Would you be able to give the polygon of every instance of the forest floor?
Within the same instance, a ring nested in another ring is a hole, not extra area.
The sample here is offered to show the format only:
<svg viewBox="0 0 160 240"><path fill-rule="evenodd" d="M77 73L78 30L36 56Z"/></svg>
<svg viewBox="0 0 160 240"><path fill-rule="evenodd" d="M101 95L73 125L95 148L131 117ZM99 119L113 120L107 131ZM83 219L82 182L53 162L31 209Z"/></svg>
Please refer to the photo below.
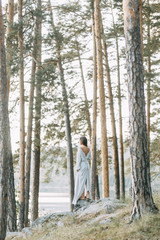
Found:
<svg viewBox="0 0 160 240"><path fill-rule="evenodd" d="M130 201L126 201L125 204L119 201L115 200L109 200L105 199L95 203L90 204L89 206L74 213L58 214L53 214L49 216L43 217L39 219L35 222L31 228L24 229L23 233L19 233L19 235L8 235L7 240L15 239L13 240L22 240L26 239L31 240L133 240L131 239L140 240L160 240L160 213L147 215L131 224L129 224L132 206ZM156 196L155 201L157 206L160 210L160 196Z"/></svg>

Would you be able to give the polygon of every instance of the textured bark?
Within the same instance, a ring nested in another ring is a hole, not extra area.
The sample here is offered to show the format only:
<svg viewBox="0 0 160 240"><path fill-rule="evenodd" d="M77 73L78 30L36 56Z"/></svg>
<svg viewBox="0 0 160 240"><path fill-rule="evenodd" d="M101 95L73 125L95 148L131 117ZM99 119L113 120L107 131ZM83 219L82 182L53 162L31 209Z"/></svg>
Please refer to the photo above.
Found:
<svg viewBox="0 0 160 240"><path fill-rule="evenodd" d="M59 40L57 37L57 33L56 28L54 24L52 8L51 9L51 4L50 0L49 0L49 4L50 10L51 20L53 32L55 36L56 48L58 61L58 65L59 73L62 89L62 97L64 110L65 122L66 131L67 147L67 166L69 178L69 183L70 201L70 207L71 211L73 210L73 206L72 202L74 194L74 181L73 162L73 157L72 142L71 135L70 116L69 111L68 98L65 81L64 77L64 73L62 63L61 54L60 49Z"/></svg>
<svg viewBox="0 0 160 240"><path fill-rule="evenodd" d="M18 0L18 18L19 24L18 35L18 39L19 59L19 74L20 94L20 154L19 158L20 178L20 184L19 203L20 208L19 213L19 227L21 230L24 226L24 186L25 166L25 132L24 117L25 119L24 112L24 70L23 51L23 17L22 12L23 2L22 0Z"/></svg>
<svg viewBox="0 0 160 240"><path fill-rule="evenodd" d="M95 29L94 10L94 1L92 1L92 25L93 43L93 100L92 105L93 105L92 109L93 113L92 118L92 134L91 147L92 145L91 152L92 150L91 159L91 190L92 198L94 201L95 197L95 189L97 189L97 196L98 194L98 190L96 184L96 144L97 126L97 59L96 48Z"/></svg>
<svg viewBox="0 0 160 240"><path fill-rule="evenodd" d="M41 34L42 26L41 7L41 0L37 0L37 9L39 13L38 22L37 42L37 68L36 85L35 89L36 93L35 102L35 121L34 140L34 147L33 166L32 186L32 196L31 203L32 207L31 212L31 220L32 222L36 219L38 218L38 210L39 190L40 170L40 158L41 148L40 150L41 141L40 136L41 138L41 88L42 84L41 73L41 51L42 45Z"/></svg>
<svg viewBox="0 0 160 240"><path fill-rule="evenodd" d="M124 18L124 25L126 44L126 58L127 62L128 82L129 106L130 135L131 139L130 140L131 168L132 174L132 196L133 206L131 220L132 221L135 219L148 212L156 212L157 210L153 200L151 187L150 170L150 166L148 150L147 128L146 124L145 109L144 84L143 69L142 57L141 44L140 27L139 16L139 0L123 0Z"/></svg>
<svg viewBox="0 0 160 240"><path fill-rule="evenodd" d="M116 38L116 44L117 62L117 66L118 84L118 98L119 116L119 127L120 149L120 189L121 199L125 199L125 184L124 167L124 157L123 140L123 131L122 114L122 106L121 93L121 89L120 72L120 66L119 51L118 38Z"/></svg>
<svg viewBox="0 0 160 240"><path fill-rule="evenodd" d="M80 53L78 42L77 43L77 50L79 62L81 74L81 77L83 90L85 102L86 119L87 120L88 128L88 132L90 140L91 142L91 131L92 133L91 126L91 122L90 117L89 106L87 96L85 82L84 76L82 63Z"/></svg>
<svg viewBox="0 0 160 240"><path fill-rule="evenodd" d="M32 60L31 79L30 87L29 104L28 123L27 134L26 151L26 155L25 174L25 226L29 225L28 224L29 202L30 184L30 173L31 159L31 155L32 137L32 131L33 113L34 94L35 84L36 69L37 55L37 40L38 35L39 21L38 17L36 17L35 32L34 43L32 55Z"/></svg>
<svg viewBox="0 0 160 240"><path fill-rule="evenodd" d="M150 43L150 9L147 15L147 43L148 47L147 62L147 77L148 75L147 80L147 126L148 142L148 146L149 152L150 154L150 119L151 115L150 113L151 97L151 60ZM147 0L148 10L150 6L150 4L149 0Z"/></svg>
<svg viewBox="0 0 160 240"><path fill-rule="evenodd" d="M7 25L7 49L6 58L7 66L6 64L7 68L7 80L8 94L8 98L9 98L10 82L11 70L10 66L12 58L11 47L10 35L12 31L12 26L14 18L14 0L8 0L8 8Z"/></svg>
<svg viewBox="0 0 160 240"><path fill-rule="evenodd" d="M4 42L4 30L2 12L2 5L1 0L0 1L0 117L0 169L0 240L4 240L6 235L7 222L8 192L8 163L9 165L11 161L10 159L12 155L11 153L10 142L10 131L9 127L8 106L8 101L7 84L6 63L5 49Z"/></svg>
<svg viewBox="0 0 160 240"><path fill-rule="evenodd" d="M139 0L139 10L140 24L140 28L141 42L142 56L142 62L143 60L143 26L142 13L142 0Z"/></svg>
<svg viewBox="0 0 160 240"><path fill-rule="evenodd" d="M12 154L10 158L9 157L10 162L8 166L9 166L9 174L8 178L9 182L9 193L8 191L9 196L8 213L8 221L7 226L8 224L8 229L10 232L15 231L16 231L17 227L17 220L16 207L15 194L14 175L13 165ZM6 60L7 64L6 66L7 72L7 83L8 93L8 97L9 99L10 81L10 77L11 73L10 64L12 59L11 46L10 35L12 32L12 26L14 18L14 0L8 0L8 7L7 26L7 42L6 40L7 46ZM10 147L11 149L11 146Z"/></svg>
<svg viewBox="0 0 160 240"><path fill-rule="evenodd" d="M119 199L120 197L120 191L119 174L119 167L118 150L117 140L116 125L115 120L114 107L112 89L111 83L110 70L108 60L108 58L107 45L105 41L104 36L103 37L103 46L105 62L106 74L108 90L108 95L110 111L111 120L112 134L113 155L114 169L114 176L115 194L115 198Z"/></svg>
<svg viewBox="0 0 160 240"><path fill-rule="evenodd" d="M99 186L99 180L98 173L96 176L95 187L96 185L95 190L95 199L98 200L100 199L100 195Z"/></svg>
<svg viewBox="0 0 160 240"><path fill-rule="evenodd" d="M119 49L118 36L117 31L115 25L113 10L112 2L111 1L112 11L112 18L114 30L115 39L116 43L116 51L117 69L118 87L118 99L119 117L119 138L120 156L119 160L120 166L120 191L121 199L125 199L125 184L124 167L124 157L123 140L123 132L122 115L122 108L121 89L120 69L120 62Z"/></svg>
<svg viewBox="0 0 160 240"><path fill-rule="evenodd" d="M30 172L31 158L31 154L32 136L32 130L33 112L33 105L35 81L36 64L34 60L32 58L32 67L31 80L29 102L29 107L28 124L27 134L26 151L26 156L25 173L25 226L29 225L28 224L29 203L30 182Z"/></svg>
<svg viewBox="0 0 160 240"><path fill-rule="evenodd" d="M8 160L9 161L8 166L9 173L8 178L8 214L7 225L8 231L13 232L17 230L17 218L16 207L15 192L14 175L13 163L12 152ZM11 150L11 142L9 142L10 146L9 147Z"/></svg>
<svg viewBox="0 0 160 240"><path fill-rule="evenodd" d="M100 0L95 0L94 4L95 10L95 32L96 36L97 56L97 69L99 84L99 91L100 107L100 111L101 131L101 144L102 164L102 189L103 197L109 197L109 177L108 158L108 149L107 136L106 121L106 117L105 98L104 84L103 77L103 66L102 53L101 34L102 36L101 30L101 26L100 7Z"/></svg>

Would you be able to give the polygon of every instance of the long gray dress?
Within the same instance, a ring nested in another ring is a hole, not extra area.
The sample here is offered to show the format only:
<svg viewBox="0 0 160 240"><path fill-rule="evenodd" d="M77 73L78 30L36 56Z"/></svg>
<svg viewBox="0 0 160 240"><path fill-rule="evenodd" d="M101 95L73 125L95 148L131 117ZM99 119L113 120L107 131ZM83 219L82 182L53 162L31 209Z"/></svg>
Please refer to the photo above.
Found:
<svg viewBox="0 0 160 240"><path fill-rule="evenodd" d="M91 159L91 154L90 150L86 156L85 154L81 148L79 146L77 154L76 170L80 170L77 173L75 184L75 189L73 201L74 202L72 202L75 206L78 200L81 196L84 191L84 189L85 189L87 193L88 190L91 197L90 190L90 169L89 162ZM86 189L84 188L86 187Z"/></svg>

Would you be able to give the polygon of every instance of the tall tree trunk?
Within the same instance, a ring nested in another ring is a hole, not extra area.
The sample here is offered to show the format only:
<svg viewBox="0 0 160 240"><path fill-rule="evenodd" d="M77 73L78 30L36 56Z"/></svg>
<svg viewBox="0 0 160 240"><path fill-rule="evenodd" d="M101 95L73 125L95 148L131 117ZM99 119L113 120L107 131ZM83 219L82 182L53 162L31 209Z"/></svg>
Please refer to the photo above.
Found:
<svg viewBox="0 0 160 240"><path fill-rule="evenodd" d="M70 118L69 109L68 98L65 81L64 77L64 73L62 63L61 55L60 51L59 40L57 36L58 33L54 24L52 8L51 9L51 4L50 0L49 0L49 4L50 10L51 20L53 32L55 35L56 48L58 61L58 66L60 78L62 89L62 97L64 109L65 120L66 130L67 148L67 165L69 177L69 185L70 191L69 189L70 195L70 207L71 211L73 210L73 206L72 202L74 194L74 181L73 162L73 157L72 144L71 133Z"/></svg>
<svg viewBox="0 0 160 240"><path fill-rule="evenodd" d="M100 111L101 131L101 142L102 162L102 187L103 197L109 197L109 177L108 158L108 148L107 137L106 120L106 116L105 97L104 83L103 76L103 66L102 53L101 34L102 36L101 29L101 24L100 5L100 0L95 0L94 4L95 8L95 32L96 36L97 56L97 68L99 84L99 91L100 107Z"/></svg>
<svg viewBox="0 0 160 240"><path fill-rule="evenodd" d="M143 60L143 26L142 13L142 0L139 0L139 10L140 24L140 28L141 42L142 56L142 62Z"/></svg>
<svg viewBox="0 0 160 240"><path fill-rule="evenodd" d="M91 189L92 199L95 200L96 179L96 144L97 126L97 59L96 48L95 29L94 10L94 0L92 0L92 25L93 43L93 105L92 109L93 113L92 118L92 142L91 140L92 146L91 152L92 150L91 158L92 156L91 163ZM97 191L97 196L98 194L98 189Z"/></svg>
<svg viewBox="0 0 160 240"><path fill-rule="evenodd" d="M92 133L91 127L90 114L89 110L89 106L87 96L85 82L83 70L81 59L79 48L78 41L77 44L77 50L79 62L81 74L81 78L82 82L83 90L85 102L86 118L88 126L88 132L90 140L91 142L91 131Z"/></svg>
<svg viewBox="0 0 160 240"><path fill-rule="evenodd" d="M99 186L99 178L97 173L96 175L96 179L95 183L96 181L95 195L95 199L98 200L100 199L100 195Z"/></svg>
<svg viewBox="0 0 160 240"><path fill-rule="evenodd" d="M116 38L116 44L117 62L117 66L118 84L118 98L119 116L119 127L120 149L120 187L121 199L125 199L125 183L124 166L124 157L123 140L123 132L122 115L122 106L121 93L121 89L120 72L120 64L119 49L118 38Z"/></svg>
<svg viewBox="0 0 160 240"><path fill-rule="evenodd" d="M60 53L58 51L58 65L60 76L62 87L62 94L64 106L65 114L66 133L67 145L67 151L68 167L69 179L70 197L70 207L71 211L73 210L72 199L73 201L74 191L74 180L73 163L73 159L72 142L71 135L70 118L69 111L68 98L64 77L64 76L61 59Z"/></svg>
<svg viewBox="0 0 160 240"><path fill-rule="evenodd" d="M32 55L32 60L31 79L30 87L29 104L28 123L27 135L26 150L26 156L25 175L25 226L29 225L28 224L29 203L30 182L30 173L31 159L31 155L32 137L32 131L33 113L34 94L35 82L36 69L37 53L37 40L39 24L38 21L38 16L36 19L35 32L34 43Z"/></svg>
<svg viewBox="0 0 160 240"><path fill-rule="evenodd" d="M8 166L9 166L9 174L8 178L9 182L9 189L8 187L9 193L8 191L9 196L8 213L8 229L10 232L15 231L16 231L17 227L16 205L15 196L14 174L13 165L13 161L12 156L8 159L11 160L11 161ZM14 0L8 0L8 4L7 29L7 48L6 59L7 79L8 97L9 99L10 80L10 74L11 76L10 70L10 66L12 58L11 47L10 35L12 31L12 27L14 16ZM10 147L11 149L11 146Z"/></svg>
<svg viewBox="0 0 160 240"><path fill-rule="evenodd" d="M148 10L149 8L148 12L149 11L147 15L147 43L148 47L147 64L147 125L148 141L148 148L150 154L150 119L151 115L150 113L151 97L151 59L150 42L150 4L149 0L147 0Z"/></svg>
<svg viewBox="0 0 160 240"><path fill-rule="evenodd" d="M25 134L24 115L24 70L23 51L23 17L22 12L23 2L22 0L18 0L18 17L19 25L18 38L19 58L19 69L20 97L20 154L19 158L20 176L20 185L19 204L20 208L19 215L19 227L21 230L24 226L24 186L25 166Z"/></svg>
<svg viewBox="0 0 160 240"><path fill-rule="evenodd" d="M40 138L41 132L41 88L42 84L41 73L41 52L42 44L41 35L42 23L41 0L37 0L37 8L39 17L38 18L38 23L37 42L37 69L36 84L36 88L35 111L35 118L34 147L33 167L32 186L32 198L31 203L32 201L31 220L32 222L36 219L38 218L38 206L39 190L40 170L40 148L41 142Z"/></svg>
<svg viewBox="0 0 160 240"><path fill-rule="evenodd" d="M9 174L8 178L9 182L8 195L9 195L8 214L8 229L11 233L12 232L16 231L17 227L17 219L16 208L15 193L14 178L13 161L12 156L8 159L11 160L11 161L8 166L9 166ZM11 70L10 66L12 58L11 47L10 35L12 31L12 27L14 16L14 0L8 0L8 11L7 22L8 20L7 27L7 51L6 58L7 66L6 64L7 70L7 83L8 93L8 97L9 99L10 80ZM11 149L11 146L10 147Z"/></svg>
<svg viewBox="0 0 160 240"><path fill-rule="evenodd" d="M14 0L8 0L8 8L7 25L7 51L6 56L7 66L6 64L7 68L7 77L8 93L8 99L9 97L10 84L11 68L10 66L12 58L11 47L10 35L12 31L12 27L14 18Z"/></svg>
<svg viewBox="0 0 160 240"><path fill-rule="evenodd" d="M123 133L122 116L122 109L121 104L122 106L121 92L121 88L120 71L120 62L119 49L118 36L117 31L115 26L114 15L113 10L112 1L109 2L111 2L112 18L114 30L116 45L116 49L117 65L117 69L118 87L118 99L119 117L119 135L120 153L120 189L121 199L125 199L125 184L124 167L124 157L123 140Z"/></svg>
<svg viewBox="0 0 160 240"><path fill-rule="evenodd" d="M129 104L129 110L130 132L131 141L130 146L131 160L132 182L132 196L133 206L131 220L132 221L135 219L148 212L156 212L157 210L153 200L151 187L150 170L150 164L148 150L147 128L146 124L145 109L144 84L143 69L142 57L141 44L140 27L139 14L139 0L123 0L124 20L124 25L126 44L126 58L127 62L128 82Z"/></svg>
<svg viewBox="0 0 160 240"><path fill-rule="evenodd" d="M113 98L111 82L110 73L109 65L108 61L108 57L107 46L103 35L103 44L104 54L105 60L106 74L108 89L108 95L110 111L111 118L112 134L113 153L114 169L114 175L115 193L115 198L119 199L120 197L120 192L119 175L119 168L118 151L117 139L116 128L115 120L114 107Z"/></svg>
<svg viewBox="0 0 160 240"><path fill-rule="evenodd" d="M7 221L8 231L13 232L17 230L17 218L16 207L15 192L14 175L13 163L12 152L8 160L9 161L8 168L9 172L8 179L8 211L8 219ZM10 150L11 148L11 141L10 143Z"/></svg>
<svg viewBox="0 0 160 240"><path fill-rule="evenodd" d="M8 169L9 171L8 165L12 162L10 158L12 157L10 140L10 130L9 126L8 107L8 100L7 83L6 62L5 50L4 41L4 28L3 24L2 5L1 0L0 1L0 117L0 150L0 240L4 240L6 235L7 222L8 192Z"/></svg>

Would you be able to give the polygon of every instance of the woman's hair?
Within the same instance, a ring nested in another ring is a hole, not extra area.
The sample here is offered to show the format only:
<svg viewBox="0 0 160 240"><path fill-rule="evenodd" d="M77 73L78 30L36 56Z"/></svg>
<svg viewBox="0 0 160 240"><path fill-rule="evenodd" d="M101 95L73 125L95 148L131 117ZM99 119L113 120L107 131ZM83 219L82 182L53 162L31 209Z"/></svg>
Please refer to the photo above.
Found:
<svg viewBox="0 0 160 240"><path fill-rule="evenodd" d="M81 143L87 147L87 138L85 137L80 137L80 139Z"/></svg>

